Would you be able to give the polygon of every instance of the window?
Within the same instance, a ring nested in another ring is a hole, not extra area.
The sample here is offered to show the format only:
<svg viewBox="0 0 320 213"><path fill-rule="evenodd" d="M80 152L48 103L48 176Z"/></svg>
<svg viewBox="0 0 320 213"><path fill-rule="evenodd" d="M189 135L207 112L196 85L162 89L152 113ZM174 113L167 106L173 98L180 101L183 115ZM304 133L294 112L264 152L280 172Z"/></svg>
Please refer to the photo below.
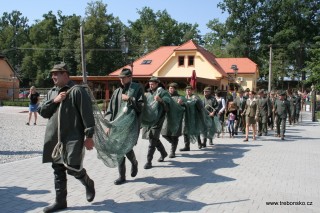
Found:
<svg viewBox="0 0 320 213"><path fill-rule="evenodd" d="M143 60L141 64L151 64L152 60Z"/></svg>
<svg viewBox="0 0 320 213"><path fill-rule="evenodd" d="M193 66L194 64L194 56L188 56L188 66Z"/></svg>
<svg viewBox="0 0 320 213"><path fill-rule="evenodd" d="M179 66L184 66L184 56L179 56L178 59Z"/></svg>

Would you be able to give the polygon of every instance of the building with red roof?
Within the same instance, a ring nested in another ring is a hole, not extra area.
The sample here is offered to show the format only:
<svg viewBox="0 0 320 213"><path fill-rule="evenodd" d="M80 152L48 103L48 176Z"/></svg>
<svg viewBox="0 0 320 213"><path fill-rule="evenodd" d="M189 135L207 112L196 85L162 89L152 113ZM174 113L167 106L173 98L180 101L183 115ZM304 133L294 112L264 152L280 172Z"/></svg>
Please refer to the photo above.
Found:
<svg viewBox="0 0 320 213"><path fill-rule="evenodd" d="M255 90L259 73L257 65L248 58L218 58L213 54L197 44L192 40L189 41L179 46L163 46L141 57L129 64L114 71L107 76L88 76L88 81L105 81L112 81L117 80L117 84L119 82L117 77L123 68L132 68L134 81L138 81L146 85L151 76L155 76L159 78L165 86L171 82L177 82L181 88L183 88L190 83L191 77L193 72L196 72L197 90L200 91L206 86L210 86L215 89L226 90L230 88L230 86L238 88L241 87L245 89ZM108 95L109 90L113 91L110 84L106 83L105 85L107 94Z"/></svg>

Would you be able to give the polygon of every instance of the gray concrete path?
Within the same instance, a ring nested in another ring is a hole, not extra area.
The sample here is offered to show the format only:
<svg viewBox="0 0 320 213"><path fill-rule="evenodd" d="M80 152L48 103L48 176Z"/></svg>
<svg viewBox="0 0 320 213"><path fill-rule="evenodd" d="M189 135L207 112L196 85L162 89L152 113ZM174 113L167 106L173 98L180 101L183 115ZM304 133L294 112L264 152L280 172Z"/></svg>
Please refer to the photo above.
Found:
<svg viewBox="0 0 320 213"><path fill-rule="evenodd" d="M113 181L119 176L116 168L108 168L97 158L96 151L86 152L84 166L95 182L96 190L96 198L92 203L88 203L85 198L85 190L79 181L75 180L72 176L68 176L68 208L65 212L188 212L273 212L280 213L285 212L296 213L320 212L320 132L319 123L312 123L310 113L303 112L303 122L295 126L287 126L286 141L273 137L273 132L269 131L270 136L258 137L258 140L247 143L242 142L244 135L239 135L233 139L226 137L214 139L215 145L199 150L195 144L191 145L191 152L177 152L177 158L167 159L162 164L156 161L160 155L156 150L153 162L154 168L144 171L143 166L146 160L148 141L139 139L138 144L134 149L139 162L139 171L136 178L130 178L130 164L127 160L127 183L119 186L114 185ZM41 212L43 208L54 201L53 173L50 164L41 164L41 157L34 158L7 163L0 164L0 212ZM168 151L170 146L163 138L162 141ZM183 147L183 141L180 137L179 148ZM9 135L13 132L5 132Z"/></svg>

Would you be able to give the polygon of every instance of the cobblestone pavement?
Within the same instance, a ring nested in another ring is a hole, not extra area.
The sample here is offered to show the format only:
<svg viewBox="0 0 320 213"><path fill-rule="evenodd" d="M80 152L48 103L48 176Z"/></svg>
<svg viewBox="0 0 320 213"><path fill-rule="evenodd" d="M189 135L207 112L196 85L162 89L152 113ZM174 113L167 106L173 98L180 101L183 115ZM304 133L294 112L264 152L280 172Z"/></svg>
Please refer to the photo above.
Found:
<svg viewBox="0 0 320 213"><path fill-rule="evenodd" d="M177 152L177 158L171 159L166 158L164 162L160 163L155 160L160 156L159 151L155 153L153 162L154 168L144 171L143 166L146 160L148 141L139 139L138 144L134 149L139 163L139 172L136 178L130 178L130 164L127 160L127 183L119 186L114 185L113 181L119 176L116 168L108 168L97 158L95 150L87 152L84 165L90 176L95 181L96 191L96 198L92 203L88 203L85 198L85 190L79 181L75 180L72 176L68 176L68 207L65 212L192 212L274 212L278 213L287 212L319 212L320 206L320 134L319 123L310 122L312 115L308 112L303 112L303 122L295 126L288 126L285 142L273 136L273 132L269 131L269 136L258 137L257 141L242 142L244 135L239 135L233 139L226 137L214 139L215 145L199 150L195 144L191 144L191 152ZM41 212L43 208L54 201L53 173L50 164L42 164L40 156L27 159L4 163L0 164L0 212ZM31 126L27 128L23 122L27 115L19 112L18 108L8 110L6 114L11 113L13 117L21 117L18 123L12 122L0 128L1 138L8 140L13 144L19 144L21 139L20 134L25 142L37 141L42 147L43 133L46 121L42 119L37 127ZM1 149L0 155L9 154L19 156L20 152ZM37 136L23 131L29 132L31 128L37 131ZM4 109L0 108L0 119L4 118ZM161 139L168 151L170 146L165 140ZM183 147L183 141L180 137L179 148ZM42 154L36 149L36 154Z"/></svg>

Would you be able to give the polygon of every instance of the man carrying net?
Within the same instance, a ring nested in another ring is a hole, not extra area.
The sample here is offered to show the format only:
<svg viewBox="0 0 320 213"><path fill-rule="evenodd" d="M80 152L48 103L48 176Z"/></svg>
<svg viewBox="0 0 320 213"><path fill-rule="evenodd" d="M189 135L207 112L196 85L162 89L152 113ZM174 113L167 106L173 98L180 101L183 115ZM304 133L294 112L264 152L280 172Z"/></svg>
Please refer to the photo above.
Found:
<svg viewBox="0 0 320 213"><path fill-rule="evenodd" d="M169 105L171 101L170 95L163 88L159 86L160 80L156 77L151 77L149 81L149 88L147 93L145 94L146 98L146 106L144 107L142 119L143 131L142 139L149 139L149 144L147 158L147 162L144 167L144 169L152 169L152 160L156 148L160 152L161 156L158 160L158 162L163 162L165 157L168 155L163 145L159 139L161 130L165 119L166 113L169 109Z"/></svg>
<svg viewBox="0 0 320 213"><path fill-rule="evenodd" d="M133 131L129 134L121 132L117 133L116 126L112 126L106 129L106 133L111 135L116 134L118 138L117 140L112 140L115 144L118 140L120 142L113 146L120 145L118 149L129 150L125 155L126 155L132 165L131 174L132 178L136 176L138 171L138 162L136 159L132 146L136 144L138 139L140 127L140 119L138 119L141 113L143 105L143 90L140 84L132 82L132 72L130 69L124 68L121 72L119 76L121 86L114 91L107 109L105 118L110 122L114 121L118 119L123 121L128 120L128 122L124 122L127 124L131 123L133 126ZM119 161L118 167L119 173L119 178L114 181L114 184L117 185L123 184L126 180L126 175L125 157L122 157ZM129 143L125 143L129 140L124 137L130 135L130 140L135 139ZM135 117L130 116L132 113L137 115ZM134 117L135 119L136 117L135 122L131 121Z"/></svg>

